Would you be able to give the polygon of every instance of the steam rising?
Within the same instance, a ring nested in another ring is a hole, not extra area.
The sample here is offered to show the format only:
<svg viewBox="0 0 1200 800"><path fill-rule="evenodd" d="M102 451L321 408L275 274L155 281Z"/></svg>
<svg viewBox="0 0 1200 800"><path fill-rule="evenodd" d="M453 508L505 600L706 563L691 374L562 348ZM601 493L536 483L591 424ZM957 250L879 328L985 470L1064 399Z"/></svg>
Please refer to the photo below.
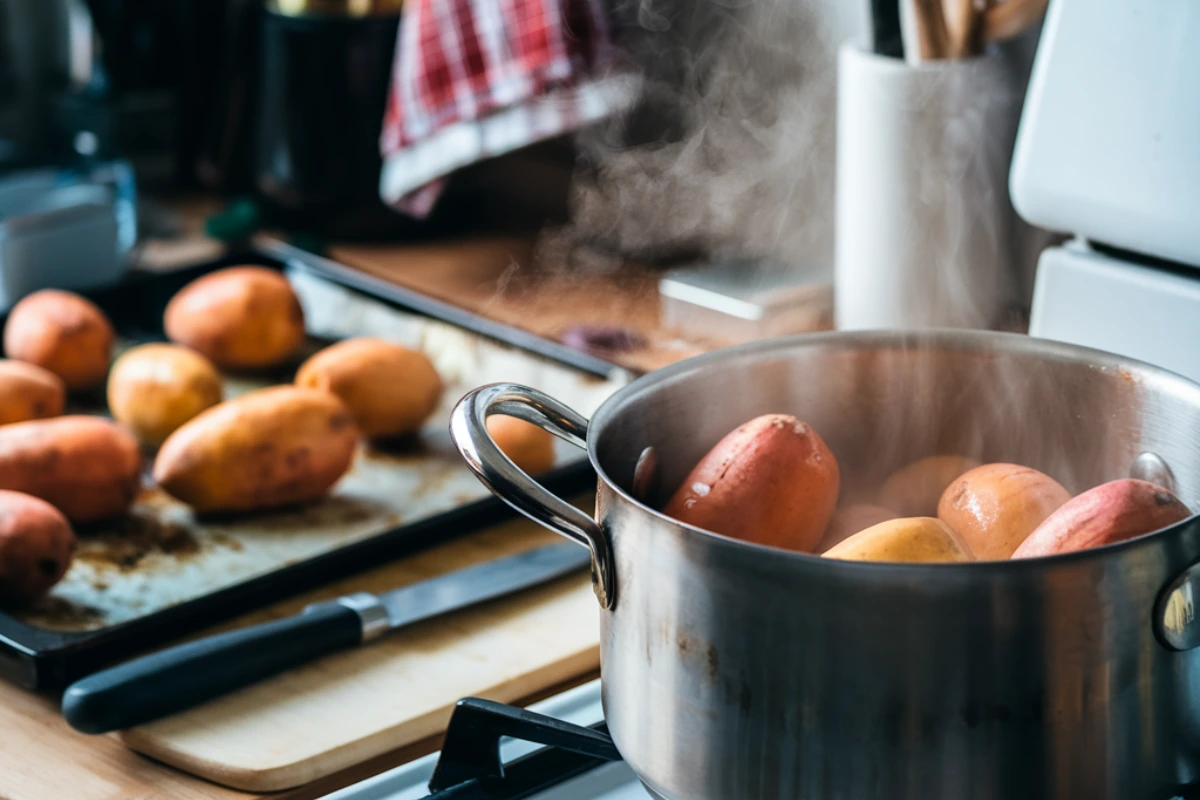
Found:
<svg viewBox="0 0 1200 800"><path fill-rule="evenodd" d="M632 113L582 137L580 147L587 167L574 183L571 222L560 234L595 248L655 260L691 251L730 248L776 260L829 264L833 254L833 223L836 45L846 35L845 4L778 0L617 0L614 16L626 32L619 44L645 79L641 102Z"/></svg>

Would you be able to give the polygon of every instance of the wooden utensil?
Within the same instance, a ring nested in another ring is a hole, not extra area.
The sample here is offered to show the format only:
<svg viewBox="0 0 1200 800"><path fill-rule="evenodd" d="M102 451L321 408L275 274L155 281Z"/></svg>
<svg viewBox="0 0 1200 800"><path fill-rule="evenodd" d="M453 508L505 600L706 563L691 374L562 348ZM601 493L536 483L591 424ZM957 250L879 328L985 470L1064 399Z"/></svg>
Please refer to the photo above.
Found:
<svg viewBox="0 0 1200 800"><path fill-rule="evenodd" d="M996 42L1015 37L1034 25L1045 13L1049 0L1008 0L997 4L990 4L982 16L981 37L984 42Z"/></svg>
<svg viewBox="0 0 1200 800"><path fill-rule="evenodd" d="M942 6L940 0L914 0L913 7L918 54L922 61L946 58L949 53L948 32Z"/></svg>

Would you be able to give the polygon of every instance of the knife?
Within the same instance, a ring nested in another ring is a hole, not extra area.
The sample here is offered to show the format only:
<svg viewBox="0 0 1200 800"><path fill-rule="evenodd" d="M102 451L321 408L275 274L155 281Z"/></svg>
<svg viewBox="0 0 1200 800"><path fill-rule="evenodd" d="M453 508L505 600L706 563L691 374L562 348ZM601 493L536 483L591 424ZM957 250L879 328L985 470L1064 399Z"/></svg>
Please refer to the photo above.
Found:
<svg viewBox="0 0 1200 800"><path fill-rule="evenodd" d="M566 542L538 548L380 594L357 593L310 605L297 615L216 635L156 652L83 678L67 688L62 701L62 713L71 726L82 733L98 734L137 726L183 710L330 653L367 643L390 631L533 587L579 570L590 564L590 551L574 543Z"/></svg>

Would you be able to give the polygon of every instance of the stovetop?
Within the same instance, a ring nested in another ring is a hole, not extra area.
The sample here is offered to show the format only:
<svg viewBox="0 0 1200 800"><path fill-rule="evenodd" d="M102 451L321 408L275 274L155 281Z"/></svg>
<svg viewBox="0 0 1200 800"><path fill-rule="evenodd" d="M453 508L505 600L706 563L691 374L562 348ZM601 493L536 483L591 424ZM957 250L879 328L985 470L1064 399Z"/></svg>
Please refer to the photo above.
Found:
<svg viewBox="0 0 1200 800"><path fill-rule="evenodd" d="M467 699L460 702L453 715L442 750L331 794L325 800L646 800L651 797L617 753L604 728L598 679L523 710L484 700Z"/></svg>

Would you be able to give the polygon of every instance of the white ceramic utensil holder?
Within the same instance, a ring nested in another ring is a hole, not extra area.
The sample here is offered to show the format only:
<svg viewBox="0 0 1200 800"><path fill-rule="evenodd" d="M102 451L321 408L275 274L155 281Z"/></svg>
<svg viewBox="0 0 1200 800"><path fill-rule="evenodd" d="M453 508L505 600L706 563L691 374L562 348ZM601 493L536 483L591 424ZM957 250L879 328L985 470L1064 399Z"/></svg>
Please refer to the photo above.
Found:
<svg viewBox="0 0 1200 800"><path fill-rule="evenodd" d="M1023 262L1029 261L1028 228L1017 216L1009 200L1008 175L1024 88L1000 52L960 61L940 61L913 65L867 52L849 43L839 53L835 302L836 326L843 329L987 328L997 326L1019 301L1027 281Z"/></svg>

